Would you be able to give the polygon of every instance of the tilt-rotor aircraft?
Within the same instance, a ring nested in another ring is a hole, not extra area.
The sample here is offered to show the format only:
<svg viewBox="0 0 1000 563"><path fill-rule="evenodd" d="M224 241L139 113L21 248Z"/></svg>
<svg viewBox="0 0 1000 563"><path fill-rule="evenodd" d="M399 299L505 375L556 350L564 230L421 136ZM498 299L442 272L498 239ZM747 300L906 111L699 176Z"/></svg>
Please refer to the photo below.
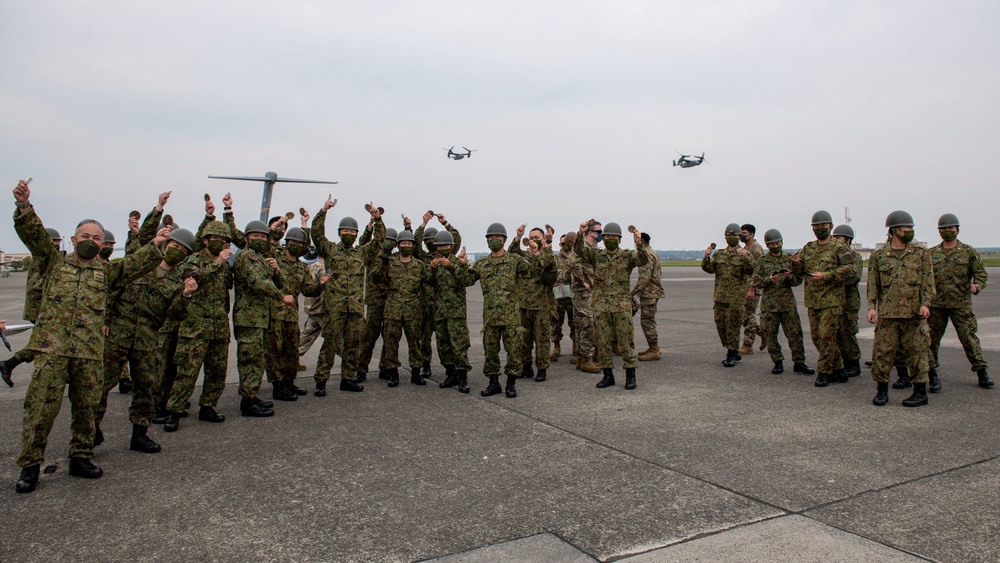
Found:
<svg viewBox="0 0 1000 563"><path fill-rule="evenodd" d="M250 181L260 181L264 182L261 208L260 215L260 220L266 222L268 218L274 185L276 182L297 183L328 184L336 184L339 182L333 181L324 181L288 178L279 178L275 172L270 171L265 173L263 177L233 176L215 176L209 175L208 178L215 179L224 179Z"/></svg>

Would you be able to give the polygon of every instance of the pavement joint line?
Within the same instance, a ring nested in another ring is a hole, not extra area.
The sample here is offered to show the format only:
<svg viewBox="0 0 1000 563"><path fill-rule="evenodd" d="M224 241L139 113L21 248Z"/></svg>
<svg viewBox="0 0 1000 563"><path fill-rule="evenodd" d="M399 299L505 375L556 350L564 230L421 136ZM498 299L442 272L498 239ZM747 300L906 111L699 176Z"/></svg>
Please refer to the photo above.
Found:
<svg viewBox="0 0 1000 563"><path fill-rule="evenodd" d="M709 537L744 527L782 518L789 516L789 514L778 514L738 523L730 526L709 531L699 533L659 546L639 551L613 556L605 560L604 563L609 563L661 550L666 548L683 544Z"/></svg>

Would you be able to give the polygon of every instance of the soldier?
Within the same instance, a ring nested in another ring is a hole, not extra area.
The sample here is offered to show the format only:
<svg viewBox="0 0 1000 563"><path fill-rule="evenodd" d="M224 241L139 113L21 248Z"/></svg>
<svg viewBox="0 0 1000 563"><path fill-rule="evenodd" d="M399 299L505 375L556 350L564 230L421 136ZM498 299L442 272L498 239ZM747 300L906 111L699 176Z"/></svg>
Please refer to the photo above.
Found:
<svg viewBox="0 0 1000 563"><path fill-rule="evenodd" d="M104 241L98 255L100 261L106 262L109 260L114 251L114 246L116 242L114 234L112 232L105 229L104 232Z"/></svg>
<svg viewBox="0 0 1000 563"><path fill-rule="evenodd" d="M310 275L308 266L299 260L308 251L310 238L305 228L308 224L309 214L302 214L303 228L295 227L288 229L285 235L284 255L278 261L283 284L282 291L292 296L294 302L290 305L274 300L269 300L270 306L271 325L265 336L267 371L268 377L273 387L273 396L275 400L293 401L308 392L295 385L300 334L298 320L299 311L298 294L313 297L321 296L324 279L317 280Z"/></svg>
<svg viewBox="0 0 1000 563"><path fill-rule="evenodd" d="M412 384L423 386L427 384L420 374L423 361L420 342L423 313L420 297L425 293L423 286L430 281L430 269L422 260L414 259L415 239L413 232L404 230L398 237L399 253L391 257L388 266L388 289L384 313L385 321L383 347L380 362L387 372L389 388L399 386L399 343L404 331L406 335Z"/></svg>
<svg viewBox="0 0 1000 563"><path fill-rule="evenodd" d="M279 244L287 229L287 224L288 218L285 216L277 216L270 218L266 226L268 239L271 243L268 257L279 258L282 254ZM246 234L237 227L232 209L233 200L231 194L227 193L223 198L224 208L224 221L230 230L233 244L241 249L247 248Z"/></svg>
<svg viewBox="0 0 1000 563"><path fill-rule="evenodd" d="M790 254L782 252L783 237L778 229L770 229L765 232L764 240L769 252L757 260L751 282L751 290L754 296L760 296L761 323L770 357L774 363L772 374L782 374L784 369L782 349L778 337L778 329L782 328L792 353L794 372L812 376L816 372L805 364L803 334L796 301L791 288L802 284L802 278L790 272L791 263Z"/></svg>
<svg viewBox="0 0 1000 563"><path fill-rule="evenodd" d="M301 359L322 332L327 320L322 295L315 297L307 297L304 301L304 311L307 317L301 333L298 354ZM321 277L325 275L325 263L314 245L309 250L305 257L308 268L309 274L317 283ZM308 368L299 359L298 371L303 371Z"/></svg>
<svg viewBox="0 0 1000 563"><path fill-rule="evenodd" d="M215 407L225 387L229 346L231 335L229 318L230 304L230 291L233 287L233 275L228 261L231 256L229 228L223 223L212 219L210 211L198 232L200 244L196 245L195 253L183 264L184 271L196 273L199 289L192 297L188 307L188 316L177 329L177 341L174 357L177 373L168 397L164 394L165 404L164 432L175 432L179 427L179 419L186 416L186 409L200 372L204 369L203 387L199 402L199 420L212 423L224 422L225 416L216 412ZM164 392L168 389L164 383ZM164 345L169 346L169 339Z"/></svg>
<svg viewBox="0 0 1000 563"><path fill-rule="evenodd" d="M756 295L746 300L743 323L744 335L741 347L737 353L744 355L753 354L753 344L758 335L761 339L760 350L764 350L766 346L766 341L764 333L759 324L756 316L760 297ZM754 264L764 255L763 249L755 239L755 226L751 224L743 224L741 228L741 233L739 237ZM753 288L748 285L748 291Z"/></svg>
<svg viewBox="0 0 1000 563"><path fill-rule="evenodd" d="M592 292L594 281L594 269L592 264L582 260L575 252L571 262L570 271L572 282L574 317L576 323L578 356L575 363L578 370L588 373L601 373L601 368L593 362L594 354L594 321L595 317L593 307ZM590 248L596 248L598 243L602 240L603 232L601 223L593 221L587 229L584 243ZM578 241L574 241L574 247Z"/></svg>
<svg viewBox="0 0 1000 563"><path fill-rule="evenodd" d="M382 336L384 324L384 310L388 292L388 264L398 239L397 229L387 228L381 251L366 264L365 302L366 306L366 332L364 337L355 380L361 382L365 380L376 342ZM360 245L368 244L373 236L373 225L371 221L361 238ZM384 366L380 364L379 369L379 379L388 379L388 374Z"/></svg>
<svg viewBox="0 0 1000 563"><path fill-rule="evenodd" d="M470 340L467 322L466 288L476 283L471 275L464 275L457 259L453 262L455 242L452 234L447 231L440 231L435 238L435 258L430 261L431 278L429 284L435 300L435 316L434 320L438 354L446 368L446 378L439 385L442 389L457 386L461 393L470 393L466 374L472 367L469 361L468 352L470 345ZM464 257L465 253L463 249L458 256Z"/></svg>
<svg viewBox="0 0 1000 563"><path fill-rule="evenodd" d="M930 328L932 361L929 371L930 391L934 393L940 391L940 380L936 369L939 365L938 357L941 340L950 318L973 371L977 372L979 387L990 388L995 385L987 373L988 364L984 358L980 342L977 336L977 321L971 306L971 297L980 293L987 283L987 273L977 252L974 248L957 240L960 225L957 216L948 212L939 218L938 227L942 242L930 250L936 289L936 295L931 305L928 323Z"/></svg>
<svg viewBox="0 0 1000 563"><path fill-rule="evenodd" d="M636 389L636 377L637 359L633 343L633 332L629 277L632 269L643 266L650 260L639 231L633 229L633 236L636 247L635 252L618 248L623 234L618 223L608 223L603 232L605 250L598 250L590 247L582 241L589 227L589 220L581 223L574 249L579 258L594 268L593 302L596 319L595 334L598 334L597 349L597 362L603 372L603 377L596 388L604 388L615 385L613 371L612 342L617 341L623 348L622 358L626 374L625 390Z"/></svg>
<svg viewBox="0 0 1000 563"><path fill-rule="evenodd" d="M868 322L876 325L873 347L872 377L877 382L877 393L872 403L877 406L884 406L888 401L889 369L896 357L898 349L902 349L908 365L915 369L916 375L913 379L913 394L902 402L904 406L913 407L926 405L930 340L929 330L926 319L930 316L930 306L935 297L935 283L930 253L924 248L910 244L914 235L912 216L908 212L896 210L888 215L885 226L889 229L889 241L884 247L873 252L869 259L867 287L868 309Z"/></svg>
<svg viewBox="0 0 1000 563"><path fill-rule="evenodd" d="M42 299L44 287L44 279L41 274L47 263L34 257L27 271L23 318L33 324L37 322L38 314ZM9 386L13 386L11 378L12 370L22 363L34 361L35 352L25 346L10 358L0 362L0 378ZM61 255L66 253L59 251L62 239L58 231L52 228L46 228L45 232L54 245L56 254Z"/></svg>
<svg viewBox="0 0 1000 563"><path fill-rule="evenodd" d="M854 258L847 246L831 237L833 222L829 212L821 210L813 214L811 221L816 240L808 243L791 257L791 272L804 278L804 296L809 318L811 338L819 354L815 387L825 387L831 382L848 382L837 343L837 336L840 331L841 317L846 300L844 285L853 274Z"/></svg>
<svg viewBox="0 0 1000 563"><path fill-rule="evenodd" d="M19 494L35 490L49 434L58 414L67 382L72 409L71 439L69 445L69 475L93 479L101 477L103 471L92 463L94 432L93 410L102 373L104 342L105 309L109 291L114 291L155 268L164 256L156 245L165 243L170 234L168 230L161 231L150 245L114 264L103 263L95 259L103 242L103 228L93 220L85 220L78 225L73 238L74 252L65 256L59 254L30 202L30 189L22 179L13 191L17 208L14 213L14 226L19 237L32 253L33 260L42 260L43 296L36 324L27 347L35 353L35 369L25 395L21 450L16 464L22 469L15 488Z"/></svg>
<svg viewBox="0 0 1000 563"><path fill-rule="evenodd" d="M637 358L641 361L657 361L662 357L658 344L658 336L656 322L657 302L664 297L661 276L661 264L659 256L649 245L650 237L647 233L641 233L641 235L648 258L647 264L639 269L639 276L635 287L632 292L633 297L639 299L640 313L640 324L647 343L647 349L639 353Z"/></svg>
<svg viewBox="0 0 1000 563"><path fill-rule="evenodd" d="M559 242L560 250L555 256L556 261L557 275L556 283L553 287L555 306L552 311L552 347L551 360L556 361L561 355L561 347L560 343L563 335L562 329L565 318L568 324L574 359L573 364L578 356L577 336L571 286L572 280L571 269L573 254L572 248L576 237L576 232L570 232L560 237Z"/></svg>
<svg viewBox="0 0 1000 563"><path fill-rule="evenodd" d="M705 251L701 266L703 271L715 275L714 288L714 317L717 330L721 343L727 350L726 359L722 362L725 367L733 367L742 358L738 352L740 327L743 321L748 281L753 271L754 265L747 250L739 247L740 225L731 222L725 229L724 234L727 247L712 254L716 246L713 242Z"/></svg>
<svg viewBox="0 0 1000 563"><path fill-rule="evenodd" d="M834 228L832 236L839 241L845 244L850 250L853 260L852 270L845 282L845 305L841 319L840 329L838 335L838 344L845 368L845 374L849 377L854 377L860 374L860 367L861 351L857 341L858 325L858 316L860 308L860 293L858 288L863 272L863 260L860 254L850 247L854 237L854 230L849 225L843 224Z"/></svg>
<svg viewBox="0 0 1000 563"><path fill-rule="evenodd" d="M414 255L420 259L428 266L435 257L435 242L438 229L426 226L430 219L436 217L440 225L452 235L453 241L451 259L455 256L461 244L462 238L458 230L449 224L444 215L440 213L435 214L430 210L422 216L423 222L415 233L416 240L422 240L425 248L419 246L415 247ZM432 336L435 330L434 317L434 304L435 296L429 291L422 296L423 308L421 351L424 363L421 369L421 376L427 378L431 376L430 365L432 354Z"/></svg>
<svg viewBox="0 0 1000 563"><path fill-rule="evenodd" d="M463 269L463 274L480 281L484 299L483 310L483 343L485 351L484 375L489 379L489 384L480 394L485 397L501 393L499 381L500 366L499 351L502 342L507 354L504 372L507 376L505 394L509 399L517 396L515 383L522 366L522 361L519 356L521 332L519 313L519 290L522 279L539 273L525 259L505 251L504 247L507 237L505 226L499 223L493 223L487 228L486 237L491 254L475 262L473 267ZM458 258L461 265L466 265L467 257L463 254Z"/></svg>
<svg viewBox="0 0 1000 563"><path fill-rule="evenodd" d="M547 377L547 370L551 361L549 347L550 343L552 306L553 297L551 289L557 275L555 260L550 248L544 242L544 233L541 228L533 228L529 235L529 252L525 253L520 248L525 225L520 225L508 251L526 259L533 264L538 263L537 268L540 272L538 277L521 279L520 318L523 331L521 337L522 349L519 355L523 362L521 377L527 378L534 377L536 382L544 382ZM533 347L535 352L537 375L533 373L531 365L531 352Z"/></svg>
<svg viewBox="0 0 1000 563"><path fill-rule="evenodd" d="M333 366L333 355L342 340L340 391L361 392L365 388L353 379L357 366L357 360L366 328L363 315L364 265L379 254L385 235L380 209L370 203L366 205L374 223L374 235L370 243L359 247L354 246L358 231L358 223L353 217L345 217L339 222L338 231L341 241L338 245L328 240L325 234L326 213L335 205L331 195L313 220L312 235L316 245L324 259L330 279L324 290L324 303L329 319L323 333L324 340L317 366L315 396L326 396L326 383Z"/></svg>

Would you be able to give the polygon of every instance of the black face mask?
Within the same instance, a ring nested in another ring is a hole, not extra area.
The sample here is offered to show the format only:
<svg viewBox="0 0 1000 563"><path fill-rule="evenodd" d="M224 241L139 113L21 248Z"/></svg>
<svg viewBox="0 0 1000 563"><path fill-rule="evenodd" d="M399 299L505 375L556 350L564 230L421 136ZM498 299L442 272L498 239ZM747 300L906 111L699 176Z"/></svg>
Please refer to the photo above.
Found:
<svg viewBox="0 0 1000 563"><path fill-rule="evenodd" d="M112 254L114 250L113 248L105 247L100 249L99 254L100 257L106 260L109 259Z"/></svg>
<svg viewBox="0 0 1000 563"><path fill-rule="evenodd" d="M100 247L95 241L89 240L82 240L75 245L74 250L76 255L85 260L93 259L100 251Z"/></svg>
<svg viewBox="0 0 1000 563"><path fill-rule="evenodd" d="M741 243L746 243L748 239L748 236L742 234L738 236Z"/></svg>

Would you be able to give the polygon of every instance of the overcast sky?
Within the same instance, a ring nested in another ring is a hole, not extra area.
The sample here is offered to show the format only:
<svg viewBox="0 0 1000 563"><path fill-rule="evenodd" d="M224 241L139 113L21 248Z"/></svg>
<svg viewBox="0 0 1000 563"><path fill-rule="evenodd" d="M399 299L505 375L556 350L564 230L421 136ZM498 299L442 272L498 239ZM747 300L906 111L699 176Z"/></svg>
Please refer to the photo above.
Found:
<svg viewBox="0 0 1000 563"><path fill-rule="evenodd" d="M444 213L465 237L469 251L483 251L488 223L551 225L563 233L590 217L645 229L659 249L698 249L717 241L730 221L783 230L788 248L810 240L810 215L827 208L840 223L848 206L861 244L883 241L885 215L900 207L914 214L918 238L937 244L936 219L944 212L955 212L963 222L961 239L978 246L1000 246L996 233L1000 158L1000 5L996 2L882 1L633 2L629 1L517 2L277 2L161 2L56 1L4 2L0 10L0 180L9 191L22 176L34 176L32 200L45 223L68 236L80 218L95 217L124 241L129 210L149 211L161 191L174 190L168 209L184 227L195 227L203 215L203 194L233 193L238 224L258 216L261 185L208 179L207 175L261 175L270 169L286 177L338 180L339 186L277 185L271 214L305 207L315 214L331 190L339 200L327 228L348 213L364 221L363 202L385 206L389 227L429 209ZM0 250L24 251L12 227L13 196L8 195L8 214L0 230ZM705 154L710 164L684 170L670 166L676 150ZM479 149L469 160L450 161L441 149L456 145Z"/></svg>

